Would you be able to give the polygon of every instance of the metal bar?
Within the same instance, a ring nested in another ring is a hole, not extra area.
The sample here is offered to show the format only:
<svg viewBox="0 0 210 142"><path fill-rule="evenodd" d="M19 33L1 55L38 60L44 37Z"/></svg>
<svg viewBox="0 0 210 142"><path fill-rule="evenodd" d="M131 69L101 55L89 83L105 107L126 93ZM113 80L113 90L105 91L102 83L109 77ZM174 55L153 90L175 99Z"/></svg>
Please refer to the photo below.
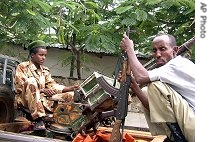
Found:
<svg viewBox="0 0 210 142"><path fill-rule="evenodd" d="M3 84L6 84L6 72L8 59L6 58L5 58L3 72Z"/></svg>
<svg viewBox="0 0 210 142"><path fill-rule="evenodd" d="M21 142L65 142L65 141L57 139L54 139L42 137L36 136L28 135L17 133L8 132L4 131L0 131L0 141L3 142L3 141L8 142L18 142L16 141Z"/></svg>

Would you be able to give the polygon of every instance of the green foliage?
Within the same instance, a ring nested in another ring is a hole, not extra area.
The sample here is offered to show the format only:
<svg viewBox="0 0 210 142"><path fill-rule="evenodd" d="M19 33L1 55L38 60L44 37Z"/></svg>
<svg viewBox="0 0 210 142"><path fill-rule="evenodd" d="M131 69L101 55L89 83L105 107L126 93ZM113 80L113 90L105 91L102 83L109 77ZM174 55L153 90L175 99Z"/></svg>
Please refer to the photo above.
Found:
<svg viewBox="0 0 210 142"><path fill-rule="evenodd" d="M116 9L115 8L116 14L121 14L133 8L133 6L122 6L124 7L120 7Z"/></svg>
<svg viewBox="0 0 210 142"><path fill-rule="evenodd" d="M135 11L136 15L136 19L139 21L142 21L147 20L148 14L143 10L137 9Z"/></svg>
<svg viewBox="0 0 210 142"><path fill-rule="evenodd" d="M147 0L146 5L150 5L151 6L156 5L163 1L164 0Z"/></svg>
<svg viewBox="0 0 210 142"><path fill-rule="evenodd" d="M40 39L50 43L57 43L74 45L76 50L112 54L116 55L120 53L119 44L123 34L129 25L131 29L130 38L132 38L135 44L135 49L148 55L150 51L151 41L153 36L160 32L164 32L172 34L176 37L179 45L181 44L195 35L195 0L122 0L118 1L110 0L87 0L81 1L73 0L69 1L63 0L33 0L29 1L21 0L1 0L0 3L0 39L1 37L0 45L4 45L4 43L10 42L10 43L26 45L33 40Z"/></svg>
<svg viewBox="0 0 210 142"><path fill-rule="evenodd" d="M91 2L84 2L85 7L89 9L98 9L99 7L97 3Z"/></svg>

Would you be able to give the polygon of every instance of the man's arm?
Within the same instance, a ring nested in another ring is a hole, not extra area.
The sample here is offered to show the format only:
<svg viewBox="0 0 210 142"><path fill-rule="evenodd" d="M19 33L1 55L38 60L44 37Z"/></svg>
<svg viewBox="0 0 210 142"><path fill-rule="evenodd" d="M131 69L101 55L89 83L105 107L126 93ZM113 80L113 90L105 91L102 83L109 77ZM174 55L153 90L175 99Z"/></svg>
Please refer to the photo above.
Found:
<svg viewBox="0 0 210 142"><path fill-rule="evenodd" d="M141 102L144 107L149 110L149 103L148 98L143 92L133 77L132 76L131 87L130 85L132 92L133 90L133 92L138 98Z"/></svg>
<svg viewBox="0 0 210 142"><path fill-rule="evenodd" d="M75 89L79 89L79 85L77 84L70 86L65 86L62 91L62 93L69 92L70 91L74 91Z"/></svg>
<svg viewBox="0 0 210 142"><path fill-rule="evenodd" d="M149 104L147 95L144 94L139 85L139 83L138 85L134 77L131 75L131 83L130 87L132 91L136 96L137 94L137 96L142 103L145 108L149 110ZM122 80L122 71L120 71L118 75L118 81L121 82Z"/></svg>
<svg viewBox="0 0 210 142"><path fill-rule="evenodd" d="M150 82L149 76L147 71L142 64L141 64L136 56L134 49L134 45L132 40L130 40L126 34L122 35L124 36L120 44L121 49L126 51L128 56L129 62L131 69L136 81L141 85L141 86L146 84Z"/></svg>

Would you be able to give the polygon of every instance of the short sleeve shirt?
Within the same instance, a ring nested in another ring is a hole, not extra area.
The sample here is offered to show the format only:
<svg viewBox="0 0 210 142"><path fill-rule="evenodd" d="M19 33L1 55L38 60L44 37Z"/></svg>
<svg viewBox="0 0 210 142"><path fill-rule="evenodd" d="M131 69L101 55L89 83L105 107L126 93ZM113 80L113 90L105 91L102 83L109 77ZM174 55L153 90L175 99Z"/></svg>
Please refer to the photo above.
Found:
<svg viewBox="0 0 210 142"><path fill-rule="evenodd" d="M155 81L159 80L166 83L170 86L184 98L194 110L195 106L195 64L189 60L181 56L177 56L177 57L171 60L163 66L160 67L152 70L150 71L148 71L149 77L151 81Z"/></svg>

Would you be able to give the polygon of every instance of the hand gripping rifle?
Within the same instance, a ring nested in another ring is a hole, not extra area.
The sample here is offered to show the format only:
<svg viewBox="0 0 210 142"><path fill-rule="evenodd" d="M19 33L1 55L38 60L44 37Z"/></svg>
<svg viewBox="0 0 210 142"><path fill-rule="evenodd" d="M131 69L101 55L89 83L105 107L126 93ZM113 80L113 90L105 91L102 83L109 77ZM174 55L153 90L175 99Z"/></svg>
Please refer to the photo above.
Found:
<svg viewBox="0 0 210 142"><path fill-rule="evenodd" d="M114 96L117 102L117 104L115 110L114 109L116 119L115 122L114 126L112 130L111 139L110 137L110 142L121 142L123 138L123 136L125 117L127 116L128 104L128 97L129 89L131 81L131 72L130 67L128 61L128 57L126 51L123 50L121 54L122 62L122 79L120 83L120 88L117 95ZM128 27L126 31L127 36L129 36L130 29L128 25ZM120 133L120 126L122 129L122 133Z"/></svg>

